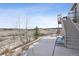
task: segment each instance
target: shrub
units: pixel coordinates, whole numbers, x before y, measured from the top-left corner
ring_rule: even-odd
[[[39,37],[40,33],[39,32],[39,28],[36,26],[35,30],[34,28],[35,33],[34,34],[34,38],[37,39]]]

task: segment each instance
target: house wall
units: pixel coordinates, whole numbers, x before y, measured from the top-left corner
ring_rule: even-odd
[[[77,12],[79,12],[79,2],[76,7],[77,7]]]
[[[77,8],[77,15],[76,13],[77,17],[77,21],[76,26],[79,31],[79,4],[78,2],[75,8],[73,9],[75,10],[76,7]]]
[[[77,23],[74,23],[79,31],[79,4],[78,2],[76,6],[75,5],[72,11],[73,12],[75,12],[72,16],[73,17],[75,17],[75,14],[77,19],[74,20],[77,20]],[[76,7],[76,11],[75,10]],[[73,19],[74,18],[72,18],[72,19]]]

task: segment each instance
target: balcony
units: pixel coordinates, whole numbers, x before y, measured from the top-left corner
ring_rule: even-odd
[[[70,12],[72,13],[68,13],[68,17],[72,20],[73,20],[74,24],[75,23],[79,22],[78,18],[79,20],[79,12],[74,13],[76,12]]]
[[[58,24],[61,24],[61,20],[58,20]]]

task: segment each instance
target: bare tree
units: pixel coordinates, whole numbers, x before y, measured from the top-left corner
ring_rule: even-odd
[[[25,33],[26,41],[29,42],[28,35],[28,31],[27,27],[28,23],[28,19],[26,17],[26,27],[25,31],[27,31]]]
[[[22,35],[21,30],[20,25],[21,27],[20,22],[21,21],[19,17],[18,21],[18,25],[19,27],[18,31],[19,35],[18,33],[19,37],[19,38],[23,44],[25,42],[22,40],[21,33]]]

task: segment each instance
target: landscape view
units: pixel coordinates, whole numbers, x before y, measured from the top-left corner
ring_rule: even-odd
[[[0,56],[79,56],[79,13],[78,15],[79,11],[79,3],[0,3]]]

